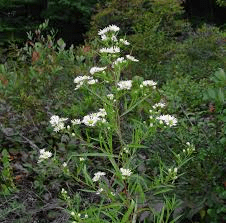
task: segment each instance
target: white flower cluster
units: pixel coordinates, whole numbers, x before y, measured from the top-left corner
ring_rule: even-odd
[[[114,95],[112,94],[108,94],[107,97],[108,98],[111,100],[115,99],[114,98]]]
[[[129,60],[136,62],[140,61],[134,58],[134,57],[130,55],[126,55],[126,58]]]
[[[97,122],[100,122],[105,123],[106,121],[106,119],[104,118],[107,114],[105,110],[106,109],[99,109],[99,112],[95,113],[92,113],[83,117],[82,123],[88,126],[95,126]]]
[[[130,45],[130,44],[127,40],[123,39],[118,40],[125,45]]]
[[[169,170],[168,168],[168,172],[171,178],[174,180],[178,178],[177,176],[178,168],[174,168],[172,171],[171,167]]]
[[[188,149],[183,149],[183,152],[188,154],[188,155],[192,154],[195,150],[195,146],[189,142],[186,142],[187,148]]]
[[[153,105],[153,107],[154,109],[159,108],[164,108],[165,107],[165,103],[160,102]]]
[[[81,120],[79,119],[73,119],[75,120],[71,120],[72,125],[77,125],[81,124]]]
[[[157,84],[157,83],[152,80],[145,80],[145,82],[144,80],[140,86],[142,89],[145,85],[146,88],[146,86],[150,86],[154,88],[152,89],[155,89]]]
[[[98,52],[103,53],[119,53],[120,52],[120,48],[115,46],[108,48],[104,48],[100,49],[100,51]]]
[[[130,169],[128,169],[120,168],[121,173],[123,177],[126,177],[131,175],[132,173]]]
[[[74,79],[74,83],[77,84],[75,90],[79,89],[84,83],[86,80],[87,84],[91,85],[97,83],[98,81],[97,79],[93,79],[93,77],[85,75],[83,76],[79,76]]]
[[[117,26],[115,25],[108,25],[110,26],[103,28],[105,29],[99,30],[98,35],[102,36],[103,35],[107,33],[108,32],[113,31],[111,32],[116,32],[120,30],[121,29]]]
[[[101,176],[105,176],[107,174],[104,172],[98,172],[96,173],[95,173],[93,178],[92,179],[93,182],[97,182],[101,177]]]
[[[65,129],[64,122],[65,121],[69,118],[60,118],[59,116],[53,115],[50,120],[50,124],[54,127],[54,131],[57,132],[61,130]]]
[[[121,63],[125,63],[127,61],[123,58],[125,57],[119,57],[121,58],[117,58],[116,61],[115,60],[112,64],[112,68],[113,68],[119,64]]]
[[[90,70],[90,74],[94,75],[92,74],[103,71],[107,68],[105,67],[92,67]]]
[[[132,80],[128,80],[124,81],[121,81],[117,83],[118,87],[117,90],[130,90],[132,86]]]
[[[45,149],[41,149],[40,152],[40,154],[38,162],[39,163],[46,159],[50,158],[52,155],[52,153],[48,151],[45,151]]]
[[[161,124],[163,122],[170,127],[175,126],[177,123],[177,119],[174,117],[170,115],[162,115],[156,118],[157,119],[160,121]]]

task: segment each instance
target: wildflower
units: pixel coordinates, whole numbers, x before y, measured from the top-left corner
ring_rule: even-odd
[[[156,109],[157,107],[164,108],[165,107],[165,103],[160,103],[162,102],[158,103],[157,102],[154,106],[153,104],[153,108]]]
[[[103,188],[99,188],[96,193],[98,196],[102,191],[103,193]]]
[[[123,39],[118,40],[125,45],[130,45],[130,44],[127,40]]]
[[[61,165],[64,167],[68,166],[67,165],[67,163],[65,162]]]
[[[95,126],[96,124],[100,119],[95,113],[91,114],[90,114],[83,117],[82,123],[83,123],[88,126]]]
[[[73,125],[77,125],[81,124],[81,120],[79,119],[73,119],[75,120],[71,120],[71,122]]]
[[[142,82],[142,85],[145,86],[152,86],[153,88],[158,84],[152,80],[146,80]]]
[[[92,74],[103,71],[107,68],[105,67],[92,67],[90,70],[90,74],[94,75]]]
[[[102,35],[101,36],[101,40],[103,41],[107,40],[107,36],[104,34]]]
[[[93,77],[85,75],[83,76],[79,76],[74,79],[74,83],[76,84],[80,84],[78,83],[85,81],[83,80],[88,80],[93,79]]]
[[[122,90],[127,89],[125,90],[130,90],[132,86],[132,80],[128,80],[126,81],[120,81],[117,85],[119,86],[118,90]]]
[[[120,52],[120,48],[118,47],[113,46],[113,47],[108,48],[104,48],[100,49],[100,53],[119,53]]]
[[[112,41],[117,42],[118,41],[115,35],[114,34],[111,38]]]
[[[79,158],[80,162],[82,162],[86,160],[82,157]]]
[[[120,168],[120,170],[122,174],[122,176],[130,176],[132,173],[130,169],[128,169]]]
[[[102,175],[103,176],[107,174],[104,172],[97,172],[96,174],[95,172],[93,179],[92,178],[93,182],[94,182],[98,181]]]
[[[40,154],[38,162],[39,163],[46,159],[50,158],[52,155],[52,153],[48,151],[45,151],[45,149],[41,149],[40,152]]]
[[[161,122],[161,121],[165,123],[165,124],[170,126],[171,127],[176,125],[177,123],[177,119],[174,117],[170,115],[162,115],[159,117],[156,118]]]
[[[134,57],[130,55],[126,55],[126,58],[129,60],[136,62],[140,61],[134,58]]]
[[[107,97],[111,100],[115,99],[114,98],[114,95],[112,94],[108,94]]]
[[[174,168],[174,173],[177,173],[178,169],[176,168]]]
[[[87,84],[92,85],[98,82],[98,80],[96,79],[91,79],[93,80],[89,80],[87,83]]]
[[[86,213],[84,217],[87,218],[88,218],[88,215]]]
[[[117,65],[121,63],[126,62],[124,58],[125,57],[121,57],[119,58],[115,61],[113,62],[112,67],[113,68]]]
[[[105,109],[99,109],[99,112],[97,114],[98,117],[105,117],[107,114]]]
[[[72,133],[73,138],[75,135],[75,133]]]
[[[68,119],[69,118],[60,118],[59,116],[53,115],[50,119],[50,124],[54,127],[54,131],[57,132],[61,130],[65,129],[64,123],[62,123]]]
[[[101,36],[110,31],[115,32],[119,31],[120,29],[118,26],[114,25],[108,25],[110,26],[103,28],[105,29],[99,30],[98,35],[102,35]]]

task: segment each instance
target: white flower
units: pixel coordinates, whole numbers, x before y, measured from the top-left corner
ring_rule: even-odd
[[[159,117],[157,117],[157,119],[164,122],[165,124],[171,126],[169,127],[174,126],[177,124],[177,119],[174,117],[170,115],[162,115]]]
[[[124,58],[125,57],[121,57],[119,58],[115,61],[113,62],[112,67],[112,68],[116,67],[114,66],[117,65],[120,63],[126,62]]]
[[[96,124],[100,119],[95,113],[91,114],[90,114],[83,117],[82,123],[83,123],[88,126],[95,126]]]
[[[41,149],[40,152],[40,154],[38,162],[39,163],[46,159],[50,158],[52,155],[52,153],[48,151],[45,151],[45,149]]]
[[[95,172],[93,179],[92,178],[93,182],[94,182],[98,181],[102,175],[103,176],[107,174],[104,172],[97,172],[96,174]]]
[[[99,188],[97,192],[96,193],[98,196],[102,191],[103,193],[103,188]]]
[[[99,109],[99,112],[97,114],[98,117],[105,117],[107,114],[105,109]]]
[[[81,120],[79,119],[73,119],[75,120],[71,120],[71,122],[73,125],[77,125],[81,124]]]
[[[114,95],[112,94],[108,94],[107,97],[111,100],[115,99],[114,98]]]
[[[174,173],[177,173],[178,169],[176,168],[174,168]]]
[[[113,46],[113,47],[108,48],[104,48],[100,49],[100,53],[119,53],[120,52],[120,48],[118,47]]]
[[[85,81],[83,80],[88,80],[93,79],[93,77],[85,75],[83,76],[79,76],[74,79],[74,83],[76,84],[80,84],[78,83]]]
[[[90,73],[93,75],[95,73],[100,72],[106,69],[106,67],[93,67],[90,69]]]
[[[130,176],[132,173],[130,169],[128,169],[120,168],[120,170],[122,174],[122,176]]]
[[[160,103],[162,102],[158,103],[157,102],[154,106],[153,104],[153,108],[156,109],[157,107],[164,108],[165,107],[165,103]]]
[[[126,55],[126,58],[129,60],[136,62],[140,61],[134,58],[134,57],[130,55]]]
[[[68,166],[67,165],[67,163],[65,162],[61,165],[64,167]]]
[[[86,213],[84,217],[87,218],[88,218],[88,215]]]
[[[114,34],[111,38],[112,41],[117,42],[118,41],[115,35]]]
[[[54,131],[57,132],[61,130],[65,129],[64,123],[62,123],[68,119],[69,118],[60,118],[59,116],[53,115],[50,119],[50,123],[52,126],[53,128],[54,126]]]
[[[145,86],[152,86],[153,87],[157,85],[157,83],[152,80],[146,80],[142,82],[142,85]]]
[[[110,31],[116,32],[120,30],[120,28],[118,26],[114,25],[108,25],[110,26],[103,28],[105,29],[99,30],[98,35],[102,35],[101,36]]]
[[[87,83],[87,84],[92,85],[98,82],[98,80],[96,79],[91,79],[93,80],[89,80]]]
[[[123,39],[118,40],[125,45],[130,45],[130,44],[127,40]]]
[[[79,160],[81,162],[82,162],[86,160],[82,157],[80,157]]]
[[[101,35],[102,42],[103,41],[107,40],[107,36],[105,34]]]
[[[125,90],[130,90],[132,86],[132,80],[128,80],[126,81],[120,81],[117,85],[119,86],[118,90],[122,90],[127,89]]]

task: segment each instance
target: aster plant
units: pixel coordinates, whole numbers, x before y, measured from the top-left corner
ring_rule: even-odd
[[[177,118],[166,113],[166,103],[162,99],[157,87],[157,83],[153,80],[145,80],[141,77],[135,76],[131,79],[127,79],[123,74],[124,70],[133,63],[139,63],[139,60],[130,54],[126,53],[130,44],[125,38],[118,39],[119,27],[115,25],[111,25],[97,32],[100,38],[100,48],[96,51],[100,58],[99,66],[95,65],[89,69],[85,75],[75,77],[75,94],[79,91],[88,91],[100,107],[81,116],[76,116],[72,119],[60,117],[56,115],[51,117],[50,123],[56,134],[66,133],[72,138],[76,139],[79,145],[86,149],[85,153],[76,153],[69,158],[66,163],[62,161],[62,169],[68,169],[64,172],[73,178],[76,184],[81,186],[80,191],[69,196],[66,190],[62,188],[61,198],[65,200],[73,222],[136,222],[142,219],[158,219],[158,215],[162,216],[166,213],[166,220],[178,205],[174,198],[164,201],[162,210],[156,214],[152,198],[153,194],[161,194],[173,189],[175,181],[180,175],[181,167],[189,160],[194,148],[190,143],[182,146],[181,154],[176,154],[171,166],[166,165],[159,160],[158,174],[152,174],[147,168],[139,171],[139,164],[146,161],[138,158],[142,150],[149,149],[144,141],[161,131],[171,128],[175,128],[178,124]],[[82,202],[83,193],[89,193],[97,198],[87,204],[74,205],[72,201],[73,195]],[[50,152],[41,149],[39,163],[51,157]],[[78,165],[75,171],[70,170],[70,163],[74,162],[73,157],[77,157]],[[102,165],[95,166],[88,161],[102,158]]]

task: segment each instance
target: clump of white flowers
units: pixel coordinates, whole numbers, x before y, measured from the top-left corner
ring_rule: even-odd
[[[132,173],[130,169],[128,169],[120,168],[120,171],[123,177],[124,178],[130,176]]]
[[[79,76],[74,79],[74,83],[77,84],[75,90],[79,89],[82,85],[86,82],[86,83],[91,85],[97,83],[98,81],[97,79],[93,79],[93,78],[94,77],[85,75],[83,76]]]
[[[166,106],[165,103],[160,102],[158,103],[157,103],[152,106],[154,108],[152,109],[160,108],[164,108]]]
[[[195,150],[195,146],[189,142],[186,142],[186,144],[187,148],[182,150],[184,151],[182,152],[189,154],[187,155],[191,155]]]
[[[86,125],[89,126],[95,126],[97,122],[100,122],[105,123],[106,121],[106,119],[104,118],[107,114],[105,109],[99,109],[99,112],[95,113],[92,113],[83,117],[83,120],[81,122]]]
[[[174,180],[178,178],[177,176],[178,168],[175,167],[174,169],[169,168],[168,171],[169,176]]]
[[[104,71],[106,68],[107,67],[92,67],[90,70],[90,74],[94,75],[93,74],[95,73]]]
[[[160,121],[161,124],[163,122],[170,127],[175,126],[177,123],[177,119],[174,117],[170,115],[162,115],[156,118],[156,119]]]
[[[120,48],[115,46],[108,48],[101,48],[99,52],[102,53],[119,53],[120,52]]]
[[[120,90],[130,90],[132,86],[132,80],[127,80],[125,81],[121,81],[117,83],[118,87],[117,89]]]
[[[97,182],[101,177],[102,176],[106,175],[106,173],[104,172],[100,172],[100,171],[96,173],[95,173],[93,178],[92,179],[93,182]]]
[[[117,32],[121,29],[117,26],[115,25],[108,25],[110,26],[103,28],[105,29],[99,30],[98,35],[102,36],[103,35],[104,35],[108,32],[112,31],[113,32]]]
[[[123,58],[125,57],[119,57],[121,58],[117,58],[117,60],[112,63],[112,68],[113,68],[119,64],[125,63],[127,61]]]
[[[136,58],[130,55],[126,55],[126,57],[129,61],[130,60],[134,62],[138,62],[140,60],[134,59]]]
[[[81,120],[79,119],[74,119],[72,120],[71,121],[72,125],[77,125],[81,124]]]
[[[107,97],[108,98],[111,100],[115,99],[114,98],[114,95],[112,94],[108,94]]]
[[[54,126],[54,131],[57,132],[61,130],[65,129],[64,121],[65,121],[69,118],[60,118],[59,116],[55,115],[53,115],[50,119],[50,123],[52,126],[53,128]]]
[[[45,151],[45,149],[41,149],[40,152],[40,154],[38,162],[39,163],[46,159],[50,158],[52,155],[52,153],[48,151]]]
[[[119,39],[119,41],[125,45],[130,45],[130,44],[127,40],[123,39]]]
[[[146,88],[146,86],[150,86],[154,88],[152,89],[155,89],[157,84],[157,83],[152,80],[145,80],[145,82],[144,80],[140,86],[142,89],[145,85]]]

